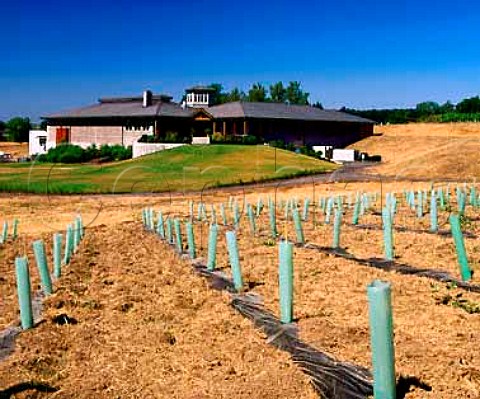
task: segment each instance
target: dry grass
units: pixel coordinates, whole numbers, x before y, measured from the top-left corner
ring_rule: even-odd
[[[417,377],[434,388],[429,392],[414,388],[407,398],[434,398],[477,397],[480,392],[480,361],[475,356],[475,332],[480,326],[478,315],[469,315],[460,309],[440,304],[443,297],[460,295],[464,299],[479,304],[480,295],[465,292],[424,278],[409,277],[360,266],[353,262],[310,250],[297,248],[295,252],[295,312],[303,339],[339,359],[352,361],[371,368],[366,291],[366,286],[374,279],[388,280],[392,283],[398,375]],[[243,271],[246,281],[258,285],[252,290],[264,298],[266,306],[278,314],[277,257],[277,248],[270,245],[268,237],[268,221],[264,215],[259,223],[262,229],[255,239],[251,237],[247,220],[243,221],[238,237]],[[417,267],[436,268],[447,270],[455,276],[459,276],[453,244],[451,238],[432,235],[407,232],[396,234],[396,248],[399,262],[405,262]],[[344,226],[342,236],[342,244],[350,252],[360,257],[383,257],[381,231],[361,231]],[[332,238],[332,225],[313,226],[306,224],[305,235],[310,242],[329,246]],[[476,239],[466,239],[467,248],[473,268],[477,270],[480,259],[479,248]],[[419,223],[403,208],[399,224],[412,229],[427,227],[425,222]],[[221,233],[220,242],[219,267],[229,274],[229,270],[224,237]],[[196,225],[196,239],[206,245],[208,230],[206,226]],[[362,218],[362,222],[380,224],[377,216],[369,215]],[[289,236],[294,239],[293,227],[290,221],[288,227]],[[471,227],[471,231],[480,232],[477,221]],[[282,227],[282,212],[276,216]],[[472,282],[479,284],[478,275]],[[347,213],[346,220],[350,220],[351,214]]]
[[[61,389],[57,397],[93,398],[109,398],[118,397],[197,398],[210,397],[233,398],[296,397],[310,399],[315,397],[306,377],[290,363],[287,355],[267,346],[249,323],[228,307],[222,294],[210,290],[202,280],[193,274],[187,263],[178,260],[170,250],[159,244],[155,237],[142,233],[138,224],[118,224],[95,228],[82,245],[81,251],[72,263],[57,286],[56,293],[46,302],[45,322],[20,337],[16,353],[0,365],[1,386],[6,387],[22,381],[39,380]],[[52,319],[63,312],[77,320],[79,324],[59,326],[53,323]]]
[[[353,148],[373,154],[381,154],[384,162],[382,165],[372,168],[372,172],[400,178],[421,178],[438,180],[447,178],[474,181],[480,177],[480,167],[477,158],[480,148],[480,124],[476,123],[427,124],[415,123],[417,124],[377,126],[375,131],[382,136],[373,136],[351,146]]]
[[[2,301],[2,327],[13,320],[16,310],[11,262],[16,255],[28,249],[33,239],[41,236],[48,239],[55,230],[63,228],[79,210],[89,227],[80,251],[57,284],[56,292],[46,303],[43,323],[18,337],[16,353],[0,364],[0,389],[29,380],[42,381],[61,389],[57,394],[32,393],[19,397],[104,398],[176,397],[198,398],[218,396],[223,398],[280,397],[314,398],[314,394],[305,376],[292,364],[287,355],[267,345],[262,335],[228,306],[229,296],[211,290],[203,279],[193,274],[189,262],[180,259],[153,235],[143,232],[138,221],[142,207],[151,206],[177,216],[187,217],[189,199],[199,201],[201,196],[175,196],[170,204],[169,197],[54,197],[24,196],[0,198],[1,217],[19,217],[20,241],[2,249],[0,292]],[[397,375],[415,376],[433,387],[431,393],[414,388],[406,399],[480,397],[480,360],[475,356],[480,320],[477,315],[439,302],[444,296],[458,294],[472,302],[480,303],[480,296],[422,278],[409,277],[361,266],[351,261],[297,247],[295,251],[295,311],[302,339],[337,358],[371,368],[366,295],[366,285],[376,278],[391,281],[393,290]],[[257,224],[261,230],[257,237],[251,237],[247,220],[243,219],[238,236],[244,280],[257,284],[253,291],[262,296],[268,309],[278,313],[277,248],[269,244],[267,215],[265,210]],[[444,269],[459,276],[451,238],[406,231],[395,235],[398,260],[419,267]],[[383,256],[381,231],[365,231],[343,226],[341,244],[358,257]],[[380,190],[380,184],[371,182],[363,185],[330,183],[315,186],[315,196]],[[333,225],[314,225],[310,222],[304,225],[307,241],[330,246]],[[428,217],[419,222],[408,209],[400,206],[397,224],[415,230],[428,228]],[[313,196],[313,186],[279,188],[277,198]],[[199,256],[206,256],[208,225],[195,223],[195,232]],[[230,275],[223,228],[219,238],[218,268]],[[477,270],[480,260],[478,239],[465,239],[472,267]],[[255,204],[258,194],[274,196],[272,187],[254,192],[236,191],[240,204],[244,198]],[[206,203],[226,202],[231,192],[223,191],[202,196]],[[76,319],[79,324],[62,326],[53,323],[53,318],[63,312]],[[469,209],[470,231],[480,234],[478,214]],[[380,225],[379,216],[368,214],[361,218],[361,223]],[[384,184],[383,190],[401,190],[400,182]],[[283,212],[277,214],[280,231],[284,233]],[[290,221],[286,231],[293,240],[294,231]],[[352,214],[348,211],[343,221],[349,222]],[[474,275],[474,283],[480,283],[478,275]],[[406,184],[406,188],[423,186]],[[37,279],[34,268],[31,275]]]
[[[28,143],[20,143],[4,142],[0,142],[0,152],[10,153],[11,154],[16,158],[22,156],[27,156],[28,154]]]

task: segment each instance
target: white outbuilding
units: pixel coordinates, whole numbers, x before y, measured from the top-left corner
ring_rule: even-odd
[[[49,141],[47,131],[39,130],[31,130],[29,133],[29,156],[36,155],[45,154],[51,148],[56,146],[55,142]]]
[[[357,150],[349,149],[333,149],[332,161],[337,162],[354,162],[358,157],[358,152]]]

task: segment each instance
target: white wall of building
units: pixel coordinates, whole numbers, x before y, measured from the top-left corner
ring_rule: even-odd
[[[194,137],[196,136],[192,137],[192,144],[195,145],[209,145],[210,143],[210,138],[209,136],[203,137]]]
[[[329,145],[328,146],[322,145],[315,145],[311,148],[316,152],[321,152],[323,157],[326,158],[330,158],[329,156],[333,150],[333,146]]]
[[[354,162],[355,160],[357,151],[352,149],[334,149],[333,152],[332,161],[339,162]]]
[[[50,148],[54,148],[56,145],[54,141],[49,140],[49,136],[47,131],[39,130],[31,130],[29,133],[29,156],[36,155],[45,154]]]
[[[198,93],[190,92],[192,93],[187,93],[186,98],[186,105],[190,107],[208,107],[209,103],[209,94],[207,93]]]
[[[137,143],[133,143],[132,150],[132,158],[135,158],[149,154],[179,147],[186,145],[182,143],[141,143],[135,142]]]

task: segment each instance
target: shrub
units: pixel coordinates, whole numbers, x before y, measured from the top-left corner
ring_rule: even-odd
[[[239,136],[227,135],[224,139],[222,133],[216,132],[212,136],[212,143],[232,144],[255,145],[262,141],[262,140],[253,135]]]
[[[223,134],[219,132],[214,132],[212,136],[212,142],[220,143],[225,141],[224,138]]]
[[[177,143],[179,139],[179,137],[178,132],[172,131],[167,131],[165,135],[165,141],[168,142],[173,143]]]
[[[100,158],[106,161],[116,161],[128,159],[132,158],[132,148],[130,147],[126,148],[120,145],[115,145],[111,146],[107,145],[102,145],[99,150],[95,145],[90,145],[87,149],[83,149],[79,146],[68,144],[65,144],[52,148],[45,154],[40,155],[35,158],[38,162],[61,163],[79,163],[91,161],[91,160]]]
[[[269,142],[269,145],[273,147],[281,148],[285,148],[285,142],[283,140],[279,139],[277,140],[273,140]]]
[[[99,157],[99,150],[95,144],[93,144],[91,145],[85,149],[85,160],[90,160],[95,159]]]
[[[84,156],[85,150],[78,146],[74,145],[67,144],[63,144],[54,148],[52,148],[45,154],[36,158],[39,162],[62,163],[79,163],[84,161]]]
[[[253,145],[257,144],[257,137],[252,135],[242,136],[242,144],[247,145]]]
[[[302,154],[314,157],[318,156],[317,155],[317,154],[313,149],[311,145],[308,145],[300,147],[300,151]]]
[[[138,142],[145,143],[152,143],[156,141],[156,137],[153,135],[151,135],[143,134],[138,141]]]
[[[78,146],[72,145],[66,145],[63,151],[59,151],[57,163],[80,163],[85,161],[85,150]],[[58,147],[62,149],[62,146]]]
[[[113,146],[106,145],[102,145],[100,149],[100,157],[105,160],[114,161],[118,161],[128,159],[132,157],[132,151],[131,147],[126,148],[120,145],[111,145]]]
[[[285,148],[286,150],[295,152],[296,148],[296,147],[293,143],[290,143],[286,144]]]

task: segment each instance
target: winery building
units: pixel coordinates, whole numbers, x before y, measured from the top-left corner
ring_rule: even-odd
[[[281,140],[298,145],[330,145],[336,147],[343,147],[373,134],[373,121],[342,112],[321,109],[306,105],[293,105],[273,103],[234,102],[217,105],[212,105],[212,88],[197,86],[186,90],[185,101],[180,104],[173,102],[170,95],[155,95],[148,91],[137,97],[101,98],[96,104],[46,116],[48,141],[56,144],[71,143],[85,147],[92,144],[120,144],[126,146],[132,145],[145,135],[154,136],[156,142],[171,141],[172,137],[181,142],[191,142],[192,138],[211,137],[215,132],[215,137],[233,140],[246,136],[256,136],[261,141]]]

